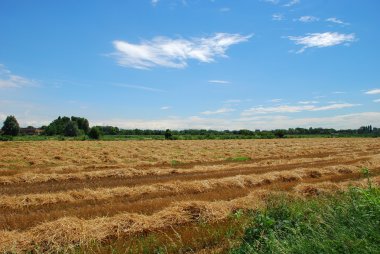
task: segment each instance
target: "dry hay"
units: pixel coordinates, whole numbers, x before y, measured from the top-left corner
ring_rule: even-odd
[[[200,202],[188,202],[178,203],[159,212],[151,216],[127,213],[121,214],[111,217],[102,217],[89,220],[85,220],[74,217],[64,217],[55,221],[44,223],[23,232],[13,231],[0,231],[0,251],[5,252],[11,250],[18,252],[30,251],[36,248],[48,252],[54,252],[68,248],[71,248],[79,244],[87,244],[94,240],[100,241],[104,241],[111,238],[115,238],[132,234],[149,232],[175,225],[180,225],[195,222],[212,222],[225,219],[230,213],[240,208],[249,209],[257,209],[264,206],[263,200],[270,193],[266,192],[261,191],[252,193],[248,196],[230,201]]]
[[[309,196],[346,190],[349,186],[366,186],[366,179],[361,179],[360,168],[367,167],[374,171],[373,184],[380,185],[380,145],[377,139],[285,139],[278,140],[165,141],[91,142],[74,141],[20,142],[0,142],[0,208],[4,213],[3,228],[10,228],[0,232],[0,252],[23,252],[36,249],[40,252],[49,252],[64,251],[81,244],[88,244],[94,241],[107,242],[113,239],[162,229],[172,225],[180,225],[201,221],[210,222],[224,220],[230,213],[240,209],[257,209],[262,207],[266,196],[274,190],[284,192],[296,196]],[[166,195],[172,197],[169,207],[161,206],[148,215],[142,213],[139,207],[133,212],[120,212],[117,205],[112,209],[119,214],[109,215],[101,209],[119,198],[118,202],[137,201],[130,206],[138,206],[139,202],[165,199]],[[65,212],[80,205],[82,201],[84,206],[91,205],[90,211],[98,214],[80,218]],[[28,215],[32,208],[34,213],[41,210],[38,221],[46,215],[47,220],[36,225]],[[248,157],[250,161],[240,162],[230,162],[227,158]],[[222,192],[219,196],[209,194],[213,192]],[[49,211],[53,204],[57,204],[54,211]],[[177,165],[171,165],[173,161],[179,161]],[[234,190],[233,194],[229,196],[229,190]]]
[[[344,167],[340,166],[338,171],[335,167],[328,167],[320,169],[296,169],[279,172],[274,172],[258,175],[254,174],[250,175],[241,175],[223,178],[181,182],[180,181],[132,187],[101,188],[97,189],[88,189],[68,191],[53,193],[31,194],[14,196],[10,195],[4,195],[0,196],[0,207],[15,209],[24,207],[49,205],[59,203],[73,203],[83,201],[98,200],[105,200],[117,197],[134,198],[140,198],[147,194],[158,193],[165,195],[192,193],[202,193],[213,189],[230,187],[249,188],[270,184],[274,182],[287,182],[300,181],[304,178],[319,178],[326,174],[344,174],[351,173],[358,170],[354,167]]]

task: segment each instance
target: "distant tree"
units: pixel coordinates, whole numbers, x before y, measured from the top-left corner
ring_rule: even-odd
[[[5,120],[3,125],[2,130],[3,131],[5,135],[13,136],[17,136],[19,134],[20,128],[18,123],[15,117],[11,115],[12,116],[7,116],[6,120]]]
[[[90,129],[89,127],[89,123],[87,119],[85,118],[72,116],[71,119],[71,121],[76,122],[78,126],[79,129],[84,131],[85,135],[86,134],[88,133]]]
[[[89,132],[88,134],[91,139],[97,139],[97,141],[100,137],[101,133],[99,128],[97,127],[92,127]]]
[[[168,129],[166,129],[165,134],[165,139],[167,140],[171,140],[172,138],[172,134],[170,130]]]
[[[274,135],[278,138],[283,138],[285,136],[286,132],[287,131],[279,129],[274,131]]]
[[[77,123],[73,121],[69,121],[64,130],[64,134],[65,136],[74,137],[79,135],[80,133]]]
[[[87,134],[89,130],[89,123],[87,119],[80,117],[76,117],[72,116],[71,118],[65,116],[63,117],[59,117],[52,122],[45,128],[44,133],[47,135],[66,135],[65,130],[67,126],[70,122],[75,122],[77,126],[77,127],[82,133]]]

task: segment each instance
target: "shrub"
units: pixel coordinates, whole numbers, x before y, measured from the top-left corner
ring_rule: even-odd
[[[276,130],[275,129],[274,134],[277,138],[284,138],[284,137],[286,133],[286,131],[284,130],[278,129],[280,130]]]
[[[167,140],[169,140],[173,139],[173,136],[170,130],[168,129],[166,129],[165,134],[165,139]]]
[[[6,135],[12,136],[16,136],[19,134],[20,128],[18,123],[15,117],[11,115],[12,116],[8,116],[4,122],[4,124],[2,128],[3,133]]]
[[[92,127],[89,132],[88,134],[91,139],[96,139],[97,141],[100,137],[100,129],[96,127]]]
[[[11,136],[3,136],[5,135],[1,136],[0,134],[0,141],[12,141],[13,139],[13,137]]]

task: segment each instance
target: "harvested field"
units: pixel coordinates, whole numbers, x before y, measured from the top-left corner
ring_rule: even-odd
[[[54,141],[32,142],[0,142],[0,247],[0,251],[22,252],[35,249],[48,252],[88,243],[94,240],[102,242],[118,239],[127,239],[132,235],[145,233],[203,221],[214,223],[225,220],[231,212],[241,209],[258,209],[269,193],[277,192],[306,197],[348,189],[349,185],[360,186],[367,184],[360,169],[365,167],[370,169],[373,184],[380,185],[380,139],[347,138],[343,139],[291,139],[259,140],[175,141]]]

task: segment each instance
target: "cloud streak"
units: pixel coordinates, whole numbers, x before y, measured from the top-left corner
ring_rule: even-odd
[[[137,85],[121,84],[114,84],[114,86],[118,87],[129,88],[133,89],[142,90],[150,92],[166,92],[163,90],[150,87]]]
[[[1,63],[0,66],[0,88],[19,88],[24,87],[37,86],[38,84],[36,81],[32,80],[26,78],[21,76],[15,75],[3,65]]]
[[[292,0],[287,3],[282,6],[288,7],[291,7],[295,5],[300,3],[300,0]]]
[[[188,60],[194,60],[205,63],[209,63],[214,62],[216,57],[227,57],[226,52],[230,46],[248,41],[253,36],[251,35],[244,36],[239,34],[217,33],[212,36],[199,38],[185,39],[173,39],[165,37],[156,37],[151,40],[145,40],[138,44],[134,44],[126,41],[116,40],[113,43],[116,52],[110,55],[115,56],[119,65],[126,67],[140,69],[150,69],[154,67],[181,68],[188,67]]]
[[[150,129],[209,129],[222,130],[229,129],[231,130],[248,129],[252,130],[257,129],[274,129],[302,127],[306,128],[313,127],[318,127],[342,129],[354,128],[358,128],[364,124],[362,123],[370,123],[375,126],[380,126],[380,112],[362,112],[353,114],[337,115],[329,117],[318,117],[296,118],[285,116],[273,115],[275,116],[263,116],[257,117],[232,119],[210,118],[196,116],[180,118],[170,118],[150,120],[136,119],[109,119],[100,121],[93,119],[89,121],[95,125],[109,125],[132,129],[136,128],[143,129],[149,128]]]
[[[365,94],[371,95],[380,94],[380,89],[371,89],[373,90],[366,91]]]
[[[301,16],[298,20],[298,21],[306,23],[314,22],[319,21],[319,18],[318,17],[310,16]]]
[[[230,84],[230,82],[225,80],[210,80],[207,82],[212,83],[225,85]]]
[[[211,115],[222,114],[232,112],[236,110],[229,108],[220,108],[220,109],[213,111],[207,111],[201,112],[201,114],[206,115]]]
[[[308,33],[307,35],[303,36],[288,36],[288,39],[292,41],[297,45],[299,45],[304,46],[296,53],[301,53],[305,51],[306,49],[315,47],[316,48],[321,48],[334,46],[342,44],[350,43],[355,41],[355,34],[345,34],[334,32],[327,32],[323,33]]]
[[[276,21],[280,21],[284,20],[284,15],[282,14],[273,14],[272,16],[272,20]]]
[[[349,25],[349,23],[347,23],[335,17],[330,17],[332,18],[327,18],[326,21],[329,22],[330,22],[342,25]]]
[[[310,104],[304,105],[294,105],[296,106],[283,105],[272,107],[262,107],[264,106],[255,107],[245,110],[240,114],[243,116],[248,116],[262,114],[283,113],[296,113],[306,111],[320,111],[333,110],[346,108],[350,108],[355,106],[359,106],[359,104],[339,103],[338,104],[334,104],[322,106],[308,105]]]

